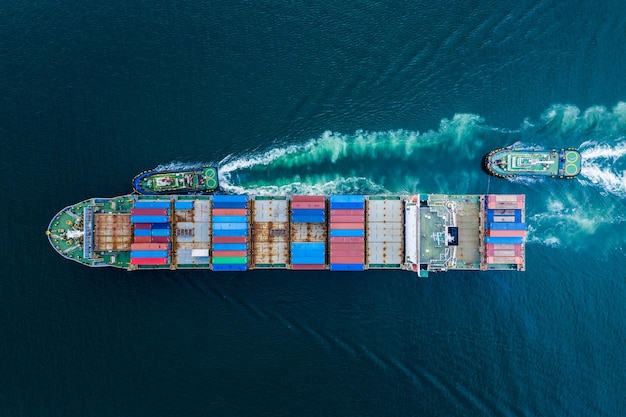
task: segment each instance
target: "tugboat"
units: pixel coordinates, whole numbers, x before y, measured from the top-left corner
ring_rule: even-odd
[[[134,177],[132,182],[134,190],[139,194],[154,195],[181,194],[211,194],[218,189],[218,175],[216,167],[208,166],[198,167],[174,170],[161,170],[155,169],[144,171]]]
[[[576,177],[581,171],[581,154],[576,148],[544,150],[523,149],[507,147],[494,150],[488,153],[483,160],[483,169],[489,174],[497,177],[508,178],[521,176],[540,177],[549,177],[563,179],[571,179]]]

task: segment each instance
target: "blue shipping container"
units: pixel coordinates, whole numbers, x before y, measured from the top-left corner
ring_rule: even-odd
[[[156,223],[151,225],[152,227],[152,229],[168,229],[170,228],[170,224],[168,223]]]
[[[157,229],[153,228],[151,231],[151,235],[154,236],[170,236],[170,230],[168,229]]]
[[[240,251],[249,249],[246,243],[214,243],[212,246],[212,250],[236,250]]]
[[[193,201],[176,201],[174,204],[175,209],[184,210],[189,210],[193,208]]]
[[[316,216],[302,216],[295,214],[292,217],[292,222],[295,223],[324,223],[325,221],[325,217],[324,215]]]
[[[213,235],[216,236],[248,236],[248,230],[247,228],[245,229],[237,229],[233,230],[225,229],[221,229],[213,230]]]
[[[330,236],[333,237],[364,237],[364,230],[348,229],[345,230],[341,229],[333,229],[335,230],[330,230]]]
[[[332,209],[364,209],[364,203],[363,201],[359,202],[332,202],[331,200],[330,207]]]
[[[134,236],[151,236],[151,229],[134,229]]]
[[[321,265],[325,264],[325,260],[324,257],[292,257],[291,263],[296,265],[309,264]]]
[[[213,264],[212,266],[212,270],[215,271],[246,271],[247,269],[247,265],[245,264]]]
[[[248,196],[246,195],[232,195],[216,194],[214,195],[213,196],[213,202],[216,203],[228,202],[233,203],[240,203],[242,202],[247,203],[248,201]]]
[[[131,223],[168,223],[168,216],[161,216],[139,215],[131,215]]]
[[[526,224],[524,223],[514,223],[500,222],[497,222],[493,223],[489,223],[488,225],[488,229],[495,230],[526,230]]]
[[[363,202],[364,200],[364,196],[362,195],[334,195],[330,197],[331,204],[333,202],[342,203],[346,203]]]
[[[167,209],[170,208],[170,202],[169,200],[165,201],[143,200],[139,200],[134,203],[134,207],[137,208],[163,208]]]
[[[227,208],[236,209],[246,209],[247,207],[247,202],[214,202],[213,205],[214,208],[222,208],[229,209]]]
[[[214,216],[213,219],[213,223],[247,223],[248,218],[246,217],[248,216]]]
[[[330,270],[343,271],[363,271],[364,269],[364,265],[360,264],[331,264],[330,266]]]
[[[323,216],[326,210],[322,209],[292,209],[292,216]]]
[[[491,243],[498,244],[496,243],[513,244],[519,244],[523,243],[524,239],[525,238],[519,237],[499,237],[485,236],[484,240],[486,244],[487,243]]]
[[[215,230],[247,230],[248,228],[248,224],[246,223],[213,223],[212,227],[214,231]]]
[[[319,250],[324,251],[325,246],[325,242],[292,242],[291,247],[292,245],[292,250]]]
[[[167,258],[168,256],[168,250],[133,250],[130,254],[131,259],[132,258]]]

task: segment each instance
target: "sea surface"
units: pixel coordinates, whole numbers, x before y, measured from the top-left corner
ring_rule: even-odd
[[[91,2],[0,0],[0,193],[2,217],[0,300],[0,416],[622,416],[626,415],[626,8],[623,0],[310,1],[206,1],[118,0]],[[259,194],[318,193],[526,193],[528,234],[526,272],[447,272],[422,279],[403,271],[346,273],[273,271],[230,273],[173,271],[131,273],[108,268],[91,269],[61,258],[49,245],[44,232],[57,210],[90,197],[110,197],[131,192],[131,177],[146,168],[202,163],[220,163],[222,185],[229,192]],[[481,171],[480,158],[491,149],[514,144],[532,147],[578,147],[584,156],[582,175],[572,181],[491,179]]]

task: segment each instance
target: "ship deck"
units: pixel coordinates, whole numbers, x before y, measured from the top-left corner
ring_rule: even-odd
[[[51,221],[48,231],[49,242],[64,257],[89,266],[110,266],[127,269],[211,269],[215,271],[241,271],[251,269],[297,269],[358,271],[367,269],[412,270],[425,277],[430,272],[453,270],[524,270],[523,240],[525,233],[522,195],[502,196],[421,194],[416,196],[398,195],[372,196],[273,196],[180,195],[166,196],[128,195],[112,198],[95,198],[64,208]],[[493,243],[488,253],[485,247],[486,231]]]
[[[489,155],[488,169],[495,174],[501,176],[520,175],[541,176],[564,177],[570,178],[579,174],[581,169],[581,158],[579,152],[574,150],[547,150],[543,151],[531,150],[512,150],[507,148],[495,151]]]

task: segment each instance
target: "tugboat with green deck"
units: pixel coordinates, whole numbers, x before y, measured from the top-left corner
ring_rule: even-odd
[[[155,169],[144,171],[133,178],[133,188],[138,194],[155,195],[178,194],[211,194],[218,189],[218,177],[217,168],[210,166],[202,166],[193,168],[174,170],[163,170]]]
[[[490,152],[484,157],[483,164],[483,168],[488,174],[502,178],[523,176],[538,177],[548,176],[553,178],[568,179],[576,177],[581,172],[581,155],[575,148],[544,150],[522,149],[508,147],[494,150]]]

